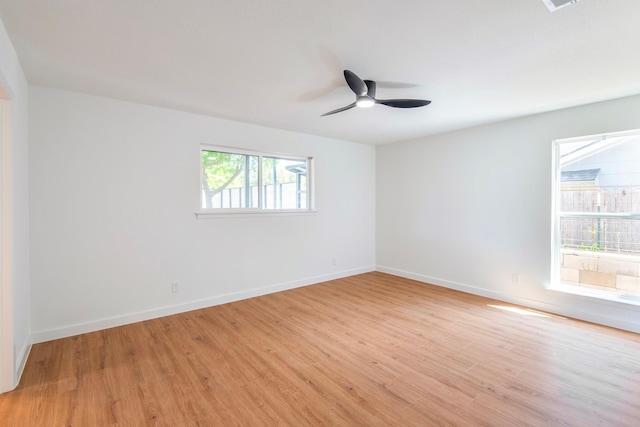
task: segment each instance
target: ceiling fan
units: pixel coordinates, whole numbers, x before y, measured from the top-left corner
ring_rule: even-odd
[[[356,101],[351,104],[323,114],[325,116],[348,110],[355,107],[368,108],[376,104],[380,104],[397,108],[412,108],[426,106],[432,102],[428,100],[410,99],[394,99],[384,100],[375,98],[376,92],[376,82],[369,80],[362,80],[354,73],[348,70],[344,70],[344,76],[347,83],[356,96]]]

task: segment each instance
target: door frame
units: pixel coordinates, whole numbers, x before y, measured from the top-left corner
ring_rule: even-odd
[[[4,87],[0,82],[0,393],[12,390],[16,387],[15,353],[14,349],[13,324],[12,268],[13,262],[12,214],[13,210],[12,201],[12,173],[11,102]]]

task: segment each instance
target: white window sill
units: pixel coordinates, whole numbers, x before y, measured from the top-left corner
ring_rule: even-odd
[[[219,211],[215,210],[207,210],[197,211],[195,215],[197,219],[217,219],[240,218],[276,217],[289,216],[308,216],[317,214],[318,210],[264,210],[256,209],[238,210],[220,209]]]
[[[595,299],[601,302],[609,302],[627,304],[640,307],[640,296],[626,295],[614,294],[604,291],[597,290],[559,283],[557,284],[548,285],[546,289],[585,297]]]

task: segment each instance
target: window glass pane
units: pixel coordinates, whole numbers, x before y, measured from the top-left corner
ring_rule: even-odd
[[[640,212],[640,201],[637,197],[637,192],[640,187],[640,136],[631,136],[602,138],[585,145],[584,142],[562,143],[559,147],[559,151],[565,151],[572,154],[560,157],[561,177],[561,212],[588,212],[623,213]]]
[[[258,156],[221,152],[215,151],[201,150],[202,187],[201,196],[202,201],[201,208],[255,208],[259,207],[258,192]]]
[[[267,209],[307,209],[307,162],[296,159],[291,159],[272,157],[263,157],[263,193],[264,207]]]
[[[568,252],[573,250],[593,252],[601,254],[613,254],[640,255],[640,221],[635,219],[602,217],[584,218],[560,217],[561,238],[561,245],[563,251]],[[636,265],[634,269],[638,269],[640,265],[640,258]],[[640,278],[638,284],[640,291]],[[591,268],[597,268],[593,264]]]

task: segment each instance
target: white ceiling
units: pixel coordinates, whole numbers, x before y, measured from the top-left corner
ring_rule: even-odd
[[[542,0],[235,0],[0,0],[0,13],[30,83],[182,110],[289,130],[372,144],[388,143],[505,119],[640,93],[640,0],[584,0],[550,14]],[[355,98],[341,75],[346,67],[364,79],[377,80],[379,98],[420,98],[433,100],[430,106],[414,109],[396,109],[378,105],[370,109],[355,109],[323,118],[320,114],[351,103]]]

